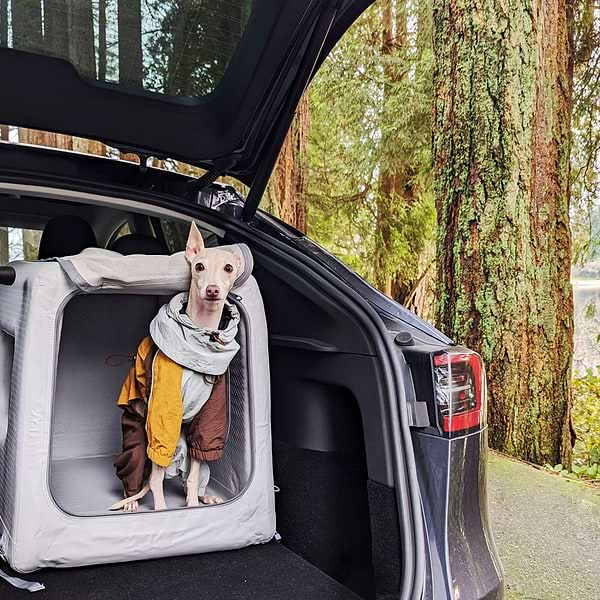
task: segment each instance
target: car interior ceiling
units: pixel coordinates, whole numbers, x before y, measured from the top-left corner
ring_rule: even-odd
[[[378,361],[367,336],[354,322],[351,314],[315,289],[300,275],[291,272],[278,261],[251,247],[255,262],[254,274],[263,296],[269,333],[274,477],[279,490],[276,496],[277,527],[285,546],[357,594],[368,599],[396,593],[400,586],[401,557],[397,509],[394,490],[369,478],[370,461],[375,461],[384,444],[381,438],[385,417],[384,410],[364,410],[368,406],[376,406],[382,393],[375,382],[380,380]],[[99,247],[108,247],[123,253],[165,254],[169,251],[159,219],[112,208],[32,197],[3,197],[0,226],[43,229],[56,218],[66,226],[85,228],[90,224]],[[114,239],[125,223],[129,225],[130,234]],[[52,253],[40,257],[62,255],[55,239]],[[221,243],[236,243],[227,234]],[[85,248],[92,242],[82,234]],[[77,218],[65,220],[66,214]]]

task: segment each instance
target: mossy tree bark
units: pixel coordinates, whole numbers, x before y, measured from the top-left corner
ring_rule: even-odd
[[[433,148],[438,218],[438,324],[452,338],[482,353],[488,370],[490,446],[535,463],[570,463],[572,442],[570,381],[573,343],[573,315],[570,279],[571,245],[569,222],[569,161],[572,70],[568,26],[570,8],[568,0],[434,0],[434,125]]]

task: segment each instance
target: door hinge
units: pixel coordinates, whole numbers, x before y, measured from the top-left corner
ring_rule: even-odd
[[[236,154],[215,160],[210,168],[200,177],[196,179],[192,179],[187,182],[186,196],[198,194],[203,190],[213,183],[220,177],[226,175],[229,169],[236,165],[240,157],[238,154]]]

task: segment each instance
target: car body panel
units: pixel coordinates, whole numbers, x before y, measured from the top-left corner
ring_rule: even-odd
[[[471,598],[491,600],[503,600],[504,580],[499,558],[494,543],[488,516],[486,475],[487,467],[487,429],[451,440],[413,429],[412,438],[418,470],[418,475],[429,546],[429,560],[426,592],[424,598],[430,600],[441,598]]]

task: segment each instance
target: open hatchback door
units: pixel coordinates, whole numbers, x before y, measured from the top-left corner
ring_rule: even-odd
[[[252,188],[246,203],[244,219],[253,216],[300,98],[313,73],[336,42],[372,0],[198,0],[78,2],[76,10],[68,9],[66,0],[39,3],[18,0],[11,3],[7,23],[0,25],[0,122],[99,140],[117,148],[144,156],[175,159],[203,167],[209,172],[198,188],[227,173]]]

